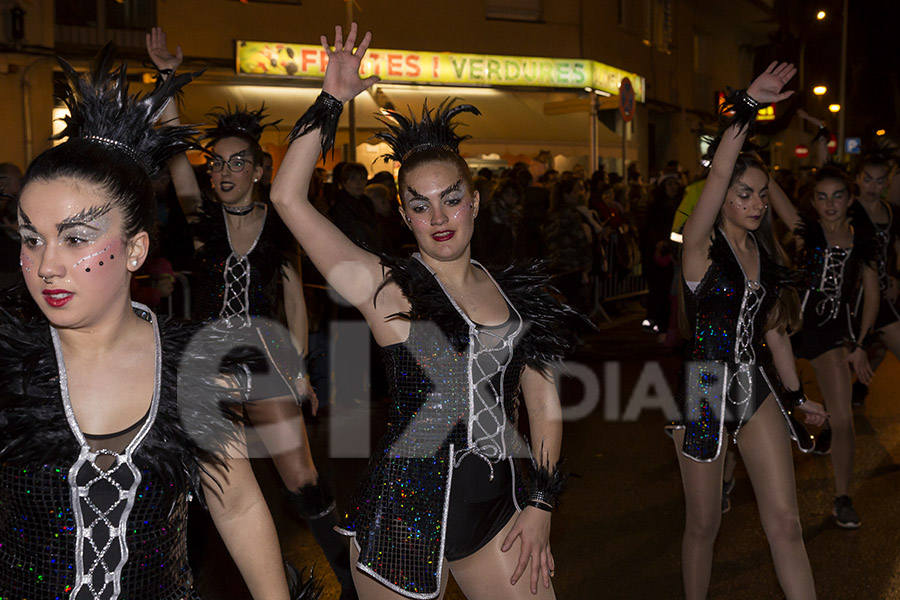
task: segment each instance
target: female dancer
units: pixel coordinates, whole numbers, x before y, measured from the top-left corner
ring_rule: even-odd
[[[24,316],[35,311],[32,302],[15,311],[7,301],[0,310],[0,558],[0,598],[64,597],[81,600],[197,598],[187,562],[186,534],[187,504],[192,492],[202,493],[217,527],[255,598],[287,599],[288,593],[274,525],[247,460],[233,453],[242,445],[239,432],[219,417],[221,402],[233,403],[239,388],[226,387],[206,356],[208,348],[186,347],[192,330],[161,325],[152,311],[129,300],[129,280],[146,259],[156,213],[150,175],[164,165],[165,158],[188,147],[185,128],[152,128],[166,102],[191,76],[174,77],[144,98],[128,97],[124,66],[110,72],[113,58],[110,44],[92,66],[92,74],[80,77],[68,63],[59,60],[69,82],[66,142],[39,155],[28,168],[19,206],[22,269],[29,293],[43,315]]]
[[[804,271],[807,287],[802,297],[803,327],[792,339],[795,356],[811,361],[829,416],[829,428],[823,431],[832,436],[831,455],[835,484],[833,512],[837,526],[856,529],[861,524],[849,494],[853,472],[855,437],[851,401],[852,392],[850,364],[861,382],[868,385],[872,374],[862,342],[872,330],[880,300],[876,270],[878,249],[872,238],[861,237],[847,213],[853,201],[848,180],[842,170],[834,166],[826,166],[817,170],[811,203],[818,216],[816,221],[801,216],[777,183],[770,183],[772,205],[782,220],[795,231],[799,254],[797,264]],[[851,305],[860,277],[865,301],[857,331],[851,318]]]
[[[321,36],[329,60],[322,94],[296,125],[291,145],[272,188],[272,202],[327,281],[361,311],[383,353],[392,393],[390,426],[368,466],[341,529],[353,537],[354,580],[361,598],[441,598],[446,581],[446,565],[469,598],[552,598],[553,559],[549,545],[550,515],[563,479],[556,465],[561,443],[560,403],[548,366],[568,343],[563,322],[575,314],[554,302],[544,290],[543,280],[520,270],[492,276],[470,257],[470,244],[479,202],[469,169],[456,150],[461,139],[453,133],[452,116],[462,111],[478,112],[469,105],[426,110],[420,123],[395,113],[391,133],[379,135],[393,147],[392,158],[399,160],[400,215],[416,237],[419,253],[408,259],[379,258],[350,242],[307,201],[307,187],[319,153],[331,146],[342,105],[376,81],[375,77],[360,81],[357,70],[371,38],[367,32],[355,53],[356,24],[352,25],[345,42],[338,26],[333,51]],[[529,455],[514,432],[520,388],[528,411],[537,473],[529,496],[515,494],[519,472],[512,458]]]
[[[711,574],[713,547],[720,523],[725,427],[734,436],[752,481],[779,582],[789,600],[815,598],[814,584],[799,523],[792,459],[785,422],[786,418],[793,436],[810,447],[811,438],[787,416],[791,405],[805,414],[807,422],[821,425],[827,417],[821,405],[804,400],[785,328],[791,317],[780,270],[772,255],[777,250],[766,214],[769,177],[760,161],[740,153],[750,124],[760,103],[779,101],[792,95],[781,90],[797,70],[791,65],[774,63],[743,92],[735,92],[731,99],[738,117],[722,133],[704,189],[683,230],[684,306],[690,329],[688,357],[677,393],[683,416],[674,434],[686,500],[686,523],[683,541],[683,576],[687,599],[706,598]],[[781,383],[793,392],[782,393]]]
[[[874,326],[878,343],[872,348],[871,367],[875,371],[884,358],[885,350],[889,350],[900,360],[900,313],[896,305],[900,291],[898,280],[898,258],[900,254],[900,220],[894,217],[895,206],[885,201],[884,196],[889,182],[890,162],[888,157],[878,153],[864,155],[857,168],[856,181],[857,195],[849,213],[862,239],[877,239],[879,247],[877,270],[878,280],[881,293],[881,300]],[[868,383],[860,380],[854,386],[854,402],[861,405],[868,392]]]
[[[211,140],[208,149],[212,157],[208,164],[217,201],[203,198],[189,162],[183,153],[169,161],[174,183],[182,203],[196,205],[199,197],[202,213],[195,229],[195,274],[193,319],[214,322],[225,331],[234,347],[245,346],[263,351],[270,360],[256,361],[254,380],[265,385],[254,385],[252,401],[244,406],[250,419],[258,430],[288,491],[288,500],[308,525],[342,586],[342,600],[355,598],[347,557],[348,543],[332,529],[337,522],[334,499],[320,482],[310,451],[299,401],[305,396],[313,398],[313,415],[317,404],[294,348],[302,354],[307,341],[307,320],[296,242],[276,214],[261,202],[255,202],[256,186],[262,174],[262,151],[258,139],[267,125],[262,107],[256,111],[236,110],[211,113],[218,123],[204,135]],[[164,79],[182,63],[180,46],[174,55],[167,49],[165,32],[157,26],[147,37],[148,53]],[[283,291],[283,302],[291,340],[277,323],[279,283]],[[179,121],[174,101],[161,116],[165,124]],[[271,364],[278,373],[263,375]]]

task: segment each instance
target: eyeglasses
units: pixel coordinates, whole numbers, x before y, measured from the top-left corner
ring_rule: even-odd
[[[238,173],[242,172],[247,164],[254,165],[253,161],[245,158],[237,157],[233,157],[226,161],[218,158],[207,161],[207,166],[211,172],[219,172],[223,170],[226,164],[232,173]]]

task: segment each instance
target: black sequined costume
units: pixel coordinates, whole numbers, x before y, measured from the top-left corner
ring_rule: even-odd
[[[895,303],[888,302],[883,295],[889,284],[889,278],[898,276],[897,269],[897,257],[894,247],[895,242],[900,238],[900,220],[894,219],[892,206],[888,202],[881,201],[889,216],[888,222],[883,224],[875,224],[859,200],[850,206],[848,212],[862,239],[873,239],[878,241],[878,250],[877,269],[880,289],[883,294],[873,330],[875,331],[900,320],[900,314]],[[860,289],[856,309],[860,307],[862,298]]]
[[[692,332],[675,395],[681,418],[672,427],[686,429],[682,451],[689,458],[702,462],[714,461],[721,451],[725,427],[735,435],[750,418],[771,390],[787,422],[791,436],[805,452],[812,448],[812,438],[779,399],[783,390],[764,339],[766,321],[783,286],[791,284],[788,270],[777,265],[759,245],[759,282],[748,281],[724,233],[715,231],[709,251],[710,266],[696,289],[692,291],[683,280],[686,315]]]
[[[102,442],[88,438],[79,430],[69,399],[64,366],[55,333],[42,318],[26,323],[0,308],[0,546],[0,598],[63,598],[77,600],[124,598],[155,600],[197,599],[187,559],[186,526],[189,494],[198,489],[202,461],[218,462],[218,451],[204,440],[218,440],[217,445],[234,438],[222,402],[234,402],[233,392],[219,387],[209,368],[218,370],[190,340],[192,331],[185,327],[166,326],[161,334],[153,314],[138,304],[134,310],[152,322],[157,336],[156,387],[148,414],[127,434],[123,449],[111,450]],[[192,401],[176,405],[176,393]]]
[[[192,320],[215,323],[216,327],[229,334],[229,342],[234,351],[231,357],[248,366],[253,372],[252,388],[253,400],[289,395],[298,400],[293,380],[303,372],[302,361],[291,342],[289,333],[277,320],[279,307],[278,296],[283,267],[290,264],[296,253],[296,241],[275,211],[267,209],[264,223],[255,242],[243,256],[233,250],[224,211],[219,204],[206,199],[201,219],[194,227],[194,237],[201,245],[195,252]]]
[[[520,393],[520,378],[526,365],[544,369],[573,345],[569,327],[579,319],[578,314],[555,301],[546,291],[546,280],[525,269],[509,269],[494,276],[510,310],[509,330],[502,335],[507,353],[483,361],[484,332],[457,306],[428,267],[416,256],[406,259],[382,259],[390,270],[389,281],[396,283],[410,303],[410,311],[401,317],[411,320],[408,341],[382,348],[392,397],[388,433],[381,439],[356,491],[341,530],[355,538],[360,550],[358,567],[398,593],[411,598],[434,598],[440,593],[440,573],[446,554],[448,511],[454,474],[459,464],[482,465],[485,485],[493,476],[507,478],[506,494],[517,508],[522,505],[524,492],[516,459],[530,455],[516,430]],[[491,521],[495,515],[478,515],[479,521]],[[488,394],[478,387],[490,381]]]
[[[803,314],[803,324],[801,330],[791,338],[795,355],[799,358],[812,359],[849,341],[857,341],[852,312],[854,297],[864,263],[876,267],[880,245],[871,237],[860,236],[857,229],[853,228],[853,244],[849,249],[829,245],[822,227],[818,221],[803,219],[802,225],[794,232],[803,242],[802,248],[798,254],[796,264],[802,272],[806,289],[801,298]]]

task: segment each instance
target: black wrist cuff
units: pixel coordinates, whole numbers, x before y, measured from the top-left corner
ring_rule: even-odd
[[[288,137],[288,141],[292,142],[314,130],[320,130],[321,134],[322,157],[324,158],[328,150],[333,148],[338,124],[343,107],[343,102],[323,91],[297,122]]]
[[[562,461],[557,462],[552,469],[545,465],[539,465],[533,457],[530,462],[529,493],[526,505],[550,512],[558,505],[559,499],[565,487],[567,476],[561,469]]]
[[[742,131],[750,126],[756,119],[757,114],[759,110],[768,106],[757,101],[748,95],[746,90],[735,90],[728,88],[729,92],[722,105],[720,111],[720,116],[732,112],[734,113],[726,120],[721,129],[723,132],[736,125],[739,131]]]
[[[799,388],[793,391],[786,390],[784,397],[786,404],[791,407],[797,407],[805,403],[807,400],[805,396],[803,385],[801,381]]]

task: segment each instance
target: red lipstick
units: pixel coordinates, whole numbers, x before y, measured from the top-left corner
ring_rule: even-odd
[[[60,289],[52,289],[50,290],[44,290],[42,293],[44,298],[48,305],[55,308],[61,307],[68,303],[74,296],[72,292]]]
[[[440,242],[445,242],[451,239],[455,235],[455,231],[440,231],[433,234],[432,233],[432,237],[435,241]]]

